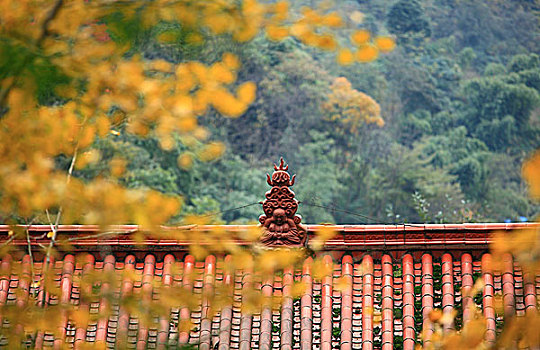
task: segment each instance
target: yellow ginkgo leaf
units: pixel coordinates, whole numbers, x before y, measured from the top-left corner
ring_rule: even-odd
[[[366,30],[359,30],[355,32],[354,32],[351,37],[352,41],[357,45],[362,45],[367,43],[370,39],[370,32]]]
[[[239,68],[240,66],[240,62],[237,56],[229,52],[223,54],[222,61],[228,68],[235,70]]]
[[[46,236],[48,237],[46,238],[52,238],[56,235],[55,234],[53,231],[49,231],[51,232],[48,232]]]
[[[269,39],[275,41],[283,40],[285,38],[289,35],[289,31],[286,27],[273,25],[270,25],[266,27],[266,33]]]
[[[177,159],[178,166],[183,169],[186,170],[190,169],[192,166],[193,162],[193,158],[191,154],[187,153],[182,153],[184,154],[179,155]]]
[[[322,22],[325,25],[329,27],[333,27],[335,28],[340,27],[343,25],[343,21],[341,17],[338,13],[334,12],[328,14],[323,17]]]
[[[538,150],[529,160],[524,163],[522,173],[529,186],[529,192],[532,197],[537,200],[540,200],[540,150]]]
[[[256,86],[254,82],[246,82],[244,83],[238,87],[237,91],[238,99],[242,102],[246,104],[250,104],[255,100],[256,96]]]
[[[349,49],[344,48],[346,49],[343,49],[339,50],[337,57],[337,62],[342,65],[349,65],[353,63],[354,61],[354,56],[353,52]]]
[[[375,44],[380,51],[384,53],[386,53],[392,51],[395,47],[395,40],[390,37],[384,36],[380,36],[382,37],[377,37],[375,40]]]
[[[378,57],[378,50],[376,46],[369,44],[367,44],[360,47],[359,48],[356,54],[356,57],[359,62],[365,63],[373,61]]]

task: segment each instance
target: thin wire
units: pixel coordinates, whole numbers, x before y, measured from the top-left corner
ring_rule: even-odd
[[[372,221],[372,223],[380,223],[382,220],[370,217],[366,215],[334,207],[329,207],[312,203],[303,201],[299,203],[306,205],[331,210],[335,212],[341,212],[345,213],[366,219],[370,221]],[[418,225],[403,223],[398,223],[394,225],[399,225],[424,228],[424,225]]]
[[[308,202],[301,201],[300,203],[306,205],[331,210],[335,212],[341,212],[360,217],[368,220],[374,222],[380,221],[378,220],[365,215],[334,207],[329,207],[312,203]]]
[[[219,211],[203,215],[200,217],[208,217],[233,211],[256,205],[260,204],[260,202],[257,202],[253,203],[237,207],[221,211]]]
[[[340,212],[363,218],[363,219],[371,221],[373,223],[380,223],[383,221],[360,213],[354,212],[347,210],[334,207],[330,207],[303,201],[298,202],[300,203],[309,206],[330,210],[334,212]],[[252,206],[262,204],[259,202],[252,203],[237,207],[202,215],[202,217],[208,217],[226,213],[238,210]],[[398,223],[394,225],[400,225],[412,227],[416,227],[425,228],[425,225],[418,225],[403,223]]]

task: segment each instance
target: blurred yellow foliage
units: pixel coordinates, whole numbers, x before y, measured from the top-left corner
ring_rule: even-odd
[[[367,43],[370,40],[371,36],[370,32],[366,30],[358,30],[353,33],[351,37],[352,41],[357,45],[363,45]]]
[[[137,224],[139,229],[131,236],[141,245],[151,236],[191,240],[190,252],[197,259],[203,259],[211,252],[230,253],[229,267],[257,273],[269,274],[300,263],[304,257],[302,252],[279,251],[254,254],[234,243],[235,238],[223,231],[200,232],[197,227],[209,222],[209,216],[185,216],[189,228],[168,231],[162,227],[181,210],[182,197],[162,194],[156,191],[124,188],[120,181],[128,166],[127,158],[115,157],[107,164],[109,168],[93,180],[74,178],[74,170],[102,162],[100,153],[91,147],[98,138],[153,135],[164,150],[174,149],[179,139],[188,150],[177,158],[178,167],[188,170],[192,167],[196,158],[207,162],[219,157],[226,151],[223,143],[208,141],[209,132],[198,124],[198,118],[212,109],[225,116],[240,117],[256,99],[257,88],[254,82],[237,82],[240,58],[229,52],[209,65],[195,60],[176,64],[163,59],[148,60],[130,52],[129,40],[116,39],[108,19],[121,13],[123,24],[141,21],[142,29],[149,30],[158,23],[178,21],[187,32],[186,43],[203,44],[207,37],[224,34],[239,42],[250,40],[262,32],[273,40],[282,40],[291,36],[314,47],[337,52],[339,64],[353,64],[355,54],[336,40],[331,30],[347,25],[340,15],[327,7],[305,8],[295,18],[286,1],[267,3],[251,0],[233,2],[217,0],[203,1],[180,0],[124,1],[0,0],[0,37],[7,42],[14,42],[28,52],[23,61],[0,81],[0,211],[29,220],[44,220],[52,230],[43,236],[51,242],[42,248],[49,263],[58,251],[71,249],[68,241],[57,240],[58,224],[96,224],[105,231],[111,224]],[[118,295],[109,291],[121,289],[120,283],[141,282],[141,276],[126,270],[121,277],[104,271],[73,275],[80,287],[81,299],[105,298],[110,306],[98,315],[85,313],[73,305],[61,301],[57,307],[41,308],[38,295],[29,296],[27,313],[11,308],[2,309],[2,317],[13,325],[24,324],[26,332],[45,331],[58,334],[60,323],[67,318],[82,327],[110,313],[112,304],[126,309],[143,324],[154,322],[151,311],[165,316],[172,307],[196,308],[198,299],[187,289],[152,285],[159,293],[159,300]],[[54,91],[63,102],[57,105],[40,105],[36,97],[36,83],[25,70],[28,65],[46,60],[70,79]],[[334,85],[332,98],[349,97],[350,107],[342,107],[344,122],[355,126],[355,117],[367,122],[382,123],[375,102],[346,85]],[[58,298],[61,294],[54,272],[44,269],[39,279],[30,283],[38,292]],[[259,306],[263,299],[258,291],[246,289],[244,306],[251,310]],[[321,277],[331,273],[332,265],[317,258],[313,263],[313,275]],[[318,233],[312,248],[320,249],[335,233],[330,227]],[[158,42],[173,46],[181,37],[177,32],[166,31],[157,35]],[[363,30],[352,36],[356,44],[369,45],[370,34]],[[223,294],[205,295],[219,306],[231,303]],[[256,228],[240,236],[249,241],[256,241],[260,233]],[[59,156],[68,159],[67,170],[54,165]],[[183,321],[174,326],[181,330],[190,330],[194,325]],[[305,285],[294,284],[293,295],[302,294]],[[388,51],[389,44],[384,42],[376,44],[382,53]],[[14,229],[9,234],[10,239],[25,235]],[[365,57],[356,53],[357,61],[366,61]]]
[[[357,51],[356,53],[356,57],[359,62],[365,63],[373,61],[378,58],[378,48],[371,44],[365,44],[361,46],[360,46]]]
[[[379,51],[383,52],[383,53],[392,51],[395,47],[395,42],[392,38],[388,37],[378,37],[376,38],[375,39],[375,43]]]
[[[527,182],[529,186],[529,192],[532,197],[539,201],[540,201],[540,150],[537,150],[529,160],[524,163],[522,172],[524,178]]]
[[[348,48],[344,48],[339,51],[337,56],[337,60],[339,64],[344,65],[350,65],[355,62],[353,61],[355,60],[353,52],[349,49]]]

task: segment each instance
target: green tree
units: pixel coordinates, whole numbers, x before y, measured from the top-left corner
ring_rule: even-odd
[[[419,1],[417,0],[400,0],[393,5],[390,10],[387,17],[387,26],[390,32],[401,38],[412,36],[429,37],[431,34],[430,24]]]

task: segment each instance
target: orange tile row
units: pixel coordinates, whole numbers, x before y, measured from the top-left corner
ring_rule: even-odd
[[[423,343],[429,344],[435,328],[430,316],[434,309],[441,309],[444,315],[459,312],[454,321],[444,325],[444,332],[460,328],[472,318],[468,305],[475,304],[487,319],[486,341],[492,342],[506,317],[537,311],[540,298],[540,275],[526,277],[510,256],[506,256],[502,271],[491,270],[491,254],[444,254],[439,257],[426,253],[414,256],[408,253],[395,260],[390,254],[374,255],[342,254],[338,257],[324,254],[322,261],[334,271],[320,280],[313,278],[310,257],[298,268],[289,268],[269,279],[263,280],[248,271],[228,271],[228,258],[209,256],[203,261],[196,261],[192,256],[167,254],[162,260],[149,253],[141,259],[129,254],[122,259],[110,254],[102,259],[89,255],[82,262],[69,254],[52,263],[60,295],[43,295],[36,283],[40,278],[44,262],[34,262],[34,281],[31,280],[31,262],[28,254],[18,261],[7,255],[2,258],[0,285],[0,306],[10,305],[24,310],[30,295],[38,295],[37,300],[48,305],[73,304],[84,313],[103,313],[108,307],[106,299],[90,302],[80,297],[81,291],[75,277],[95,271],[131,272],[138,278],[122,280],[119,289],[113,292],[107,282],[100,285],[102,293],[114,292],[123,295],[133,295],[142,300],[156,300],[161,295],[154,287],[157,281],[165,288],[183,288],[201,296],[199,305],[191,311],[184,307],[172,308],[168,316],[159,316],[155,327],[146,327],[124,307],[113,305],[113,313],[84,328],[78,327],[63,313],[57,333],[38,332],[32,340],[33,347],[72,345],[77,348],[86,343],[102,343],[111,348],[122,344],[132,348],[143,349],[149,347],[163,348],[188,343],[196,345],[201,349],[358,349],[392,349],[398,347],[413,349],[423,328]],[[281,308],[265,307],[251,314],[243,312],[244,290],[251,288],[262,290],[263,297],[284,296]],[[233,302],[216,314],[210,312],[212,305],[207,296],[223,286],[230,286]],[[303,281],[306,287],[302,295],[296,298],[292,296],[293,284]],[[24,332],[23,325],[10,324],[2,316],[1,324],[16,333]],[[477,295],[467,295],[479,277],[484,279],[484,285]],[[177,325],[184,320],[190,320],[194,326],[190,331],[182,331]],[[495,298],[503,299],[503,311],[497,311]]]

